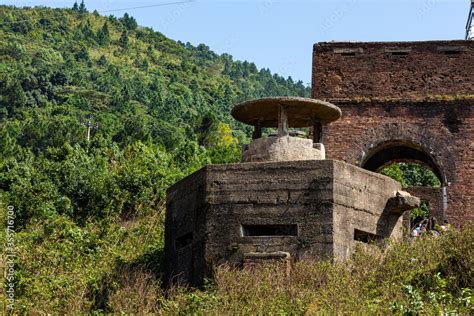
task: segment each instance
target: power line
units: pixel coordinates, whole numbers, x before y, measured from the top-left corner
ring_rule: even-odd
[[[157,4],[153,5],[141,6],[132,7],[119,9],[115,9],[99,11],[100,13],[104,13],[120,11],[132,10],[139,9],[154,7],[166,6],[171,5],[179,4],[188,3],[194,2],[196,0],[185,0],[187,1],[182,1],[165,3]]]
[[[190,3],[196,1],[194,0],[184,0],[186,1],[181,1],[171,2],[156,4],[152,5],[140,6],[125,8],[115,9],[97,11],[100,13],[105,13],[123,11],[139,9],[155,7],[167,6],[179,4]],[[0,25],[1,25],[26,22],[30,21],[35,18],[31,18],[29,19],[14,21],[8,21],[0,23]],[[63,9],[67,9],[69,8],[65,8]]]

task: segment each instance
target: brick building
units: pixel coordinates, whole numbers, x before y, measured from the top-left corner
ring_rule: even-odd
[[[465,220],[473,220],[474,139],[474,41],[452,41],[406,42],[381,42],[373,43],[341,42],[319,43],[314,45],[313,60],[312,97],[329,101],[342,108],[342,119],[325,127],[323,143],[328,147],[327,158],[342,160],[375,172],[394,162],[413,161],[429,166],[441,181],[441,188],[414,188],[409,190],[430,204],[430,213],[438,218],[448,218],[453,224],[462,225]]]

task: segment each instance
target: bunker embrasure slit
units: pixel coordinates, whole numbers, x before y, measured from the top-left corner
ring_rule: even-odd
[[[175,245],[176,249],[180,249],[185,247],[189,245],[193,242],[193,233],[191,232],[189,232],[185,234],[177,238],[176,237]]]
[[[250,225],[242,225],[242,237],[279,237],[294,236],[298,236],[298,228],[297,224],[284,224],[262,225]]]
[[[408,56],[409,52],[405,51],[394,51],[390,53],[392,54],[390,55],[395,56]]]
[[[378,235],[374,234],[364,231],[358,229],[354,229],[354,240],[359,241],[364,243],[368,243],[380,241],[384,238],[383,237]]]

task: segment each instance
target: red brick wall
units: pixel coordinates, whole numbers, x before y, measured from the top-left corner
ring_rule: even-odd
[[[438,41],[432,42],[363,43],[327,43],[315,44],[313,55],[313,97],[330,101],[341,107],[343,114],[340,120],[324,127],[324,140],[328,158],[339,159],[363,167],[372,155],[380,149],[408,147],[424,153],[425,161],[430,161],[436,167],[447,192],[447,203],[446,216],[454,225],[463,225],[466,220],[474,220],[473,186],[474,172],[474,81],[474,41]]]
[[[313,97],[325,99],[364,97],[399,98],[411,99],[439,95],[474,94],[474,41],[433,41],[429,42],[396,42],[374,43],[322,43],[314,45],[313,56]]]
[[[363,166],[365,161],[382,146],[401,145],[419,149],[425,153],[436,165],[439,169],[448,193],[448,202],[447,217],[451,222],[461,225],[464,220],[474,220],[473,202],[474,156],[474,99],[448,102],[369,102],[355,104],[351,103],[335,102],[341,108],[343,113],[341,119],[325,127],[323,141],[325,145],[328,158],[342,160],[356,165]]]
[[[408,192],[413,195],[419,197],[423,201],[427,202],[429,206],[430,210],[430,217],[435,217],[438,224],[442,223],[444,219],[443,208],[443,202],[442,195],[443,193],[441,188],[425,187],[411,187],[404,189]]]

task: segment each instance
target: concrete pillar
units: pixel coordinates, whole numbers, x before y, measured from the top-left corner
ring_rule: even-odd
[[[442,218],[443,216],[442,220],[446,220],[447,219],[448,207],[448,195],[447,188],[448,187],[444,186],[440,189],[442,189],[442,211],[443,213]]]
[[[321,121],[317,118],[316,117],[313,121],[313,143],[321,143],[322,141],[322,125]]]
[[[257,121],[256,125],[254,127],[254,131],[252,135],[252,139],[254,139],[254,140],[262,137],[262,130],[261,126],[260,121]]]
[[[288,128],[288,119],[285,107],[281,105],[279,106],[278,115],[278,136],[280,137],[287,136],[289,135]]]

